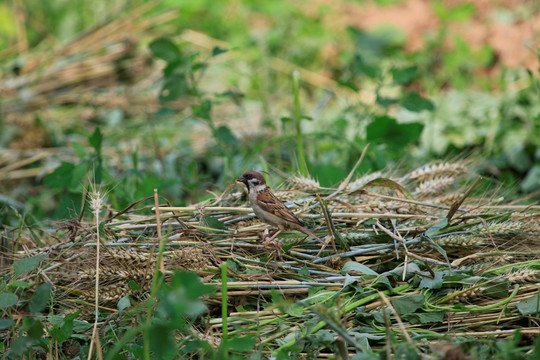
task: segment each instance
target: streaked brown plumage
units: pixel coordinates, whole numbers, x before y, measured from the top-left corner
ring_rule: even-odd
[[[311,231],[305,227],[304,223],[296,217],[292,211],[272,193],[270,189],[266,184],[264,177],[259,173],[255,171],[248,171],[241,176],[236,180],[245,184],[248,190],[248,195],[251,206],[257,216],[262,220],[267,223],[278,227],[278,232],[274,234],[270,240],[273,240],[283,229],[294,229],[314,238],[321,242],[324,241]]]

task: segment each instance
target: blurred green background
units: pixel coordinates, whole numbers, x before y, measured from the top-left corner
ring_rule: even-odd
[[[29,222],[66,218],[81,214],[84,189],[90,182],[105,184],[112,207],[121,209],[152,194],[154,188],[176,205],[201,201],[222,192],[240,174],[250,169],[268,170],[274,188],[289,174],[301,174],[318,179],[322,186],[334,186],[347,175],[369,142],[366,157],[357,171],[357,176],[382,169],[410,168],[434,161],[467,158],[478,173],[491,179],[493,187],[503,187],[509,196],[537,200],[540,187],[540,100],[538,30],[540,7],[536,1],[423,1],[411,0],[345,1],[154,1],[32,1],[14,0],[0,3],[0,147],[0,178],[3,224],[15,223],[23,213]]]

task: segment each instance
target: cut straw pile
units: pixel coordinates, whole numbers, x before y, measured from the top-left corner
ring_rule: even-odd
[[[382,338],[389,330],[407,342],[416,337],[460,336],[509,336],[519,326],[523,334],[538,334],[540,330],[528,321],[523,300],[538,294],[540,271],[539,234],[540,207],[510,204],[489,196],[473,196],[477,178],[469,173],[465,162],[444,162],[425,166],[398,178],[377,172],[343,182],[337,190],[322,189],[314,179],[292,177],[285,189],[274,190],[326,243],[322,252],[320,243],[292,230],[279,235],[280,245],[264,243],[260,238],[269,227],[254,217],[242,192],[226,193],[213,201],[182,208],[160,207],[160,224],[165,250],[162,265],[167,275],[180,268],[198,273],[206,284],[216,284],[217,294],[205,299],[212,315],[221,303],[219,266],[224,262],[228,263],[229,334],[252,334],[271,349],[291,346],[326,327],[345,337],[349,346],[358,347],[360,327],[371,336],[371,345],[384,344]],[[116,303],[127,294],[140,298],[148,293],[156,261],[158,236],[156,216],[139,215],[135,206],[120,212],[110,212],[104,220],[99,265],[99,305],[102,311],[116,312]],[[73,222],[55,233],[55,245],[40,248],[29,234],[15,258],[47,254],[46,259],[32,276],[41,276],[55,286],[57,305],[67,312],[82,308],[87,315],[92,314],[96,271],[96,229],[90,225]],[[201,327],[211,338],[219,338],[223,319],[217,316]],[[286,308],[271,303],[271,292],[276,292],[288,300]],[[387,314],[386,324],[376,322],[376,314]],[[411,310],[402,304],[408,299],[418,305]],[[234,311],[238,304],[253,311]],[[302,305],[289,311],[291,304]]]

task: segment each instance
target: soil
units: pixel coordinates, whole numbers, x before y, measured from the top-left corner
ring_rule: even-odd
[[[462,21],[450,20],[448,27],[448,39],[452,39],[456,35],[460,36],[474,49],[478,49],[486,45],[490,46],[495,52],[500,65],[508,67],[525,67],[535,72],[540,66],[540,3],[535,0],[443,0],[439,2],[445,7],[450,8],[470,3],[474,8],[473,15]],[[324,6],[326,10],[322,20],[331,28],[351,26],[369,30],[386,25],[391,25],[403,31],[407,36],[407,42],[406,49],[412,51],[421,50],[425,45],[425,37],[431,32],[437,31],[443,25],[441,20],[436,14],[434,8],[435,1],[427,0],[405,0],[389,5],[380,5],[373,1],[358,2],[354,1],[317,0],[317,4]],[[313,2],[310,6],[313,13]]]

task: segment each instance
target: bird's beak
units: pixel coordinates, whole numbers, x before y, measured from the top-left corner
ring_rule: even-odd
[[[246,181],[246,179],[242,176],[241,176],[237,178],[236,181],[237,182],[245,183]]]

